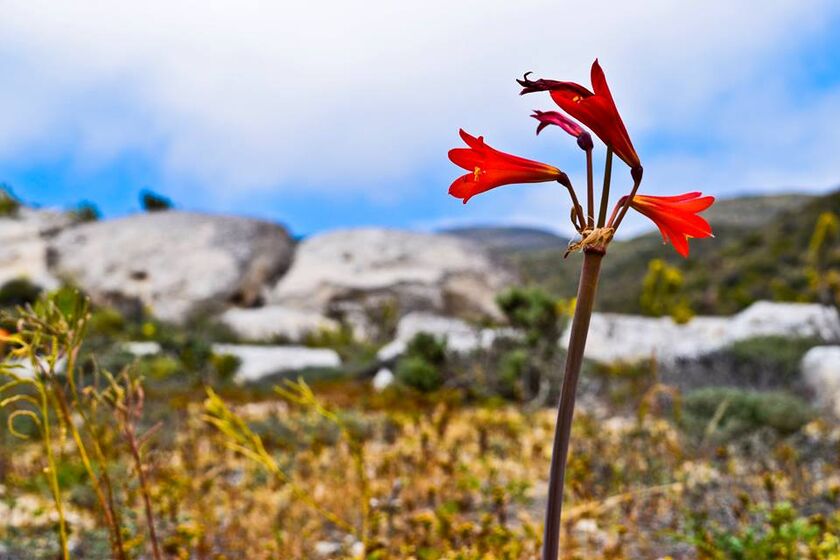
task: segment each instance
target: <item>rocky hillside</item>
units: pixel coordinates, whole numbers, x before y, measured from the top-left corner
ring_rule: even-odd
[[[295,339],[343,320],[362,330],[387,330],[405,313],[423,311],[478,320],[498,318],[493,299],[502,287],[518,280],[537,284],[562,297],[575,294],[579,254],[563,260],[567,240],[548,231],[518,227],[479,227],[452,229],[442,234],[426,234],[377,229],[327,232],[296,243],[281,225],[237,217],[204,215],[171,210],[139,214],[118,219],[80,223],[73,214],[20,207],[0,219],[0,284],[22,279],[49,290],[63,283],[77,285],[99,302],[137,313],[144,311],[177,323],[197,314],[221,315],[222,321],[247,338],[272,336]],[[691,259],[684,261],[663,245],[657,233],[614,243],[605,264],[599,306],[604,311],[637,312],[641,282],[650,259],[663,258],[684,272],[686,293],[698,314],[734,313],[755,301],[803,299],[805,251],[819,213],[829,209],[840,213],[840,192],[818,198],[799,195],[742,198],[720,201],[706,213],[716,233],[716,240],[693,244]]]
[[[630,240],[614,242],[611,246],[609,258],[605,259],[598,305],[602,311],[638,313],[641,284],[650,260],[660,258],[679,268],[685,278],[685,292],[695,311],[707,314],[733,313],[758,300],[801,300],[805,283],[805,259],[808,244],[819,215],[826,211],[840,212],[840,191],[823,196],[815,197],[799,195],[736,198],[717,202],[706,214],[715,231],[716,239],[692,243],[690,259],[684,260],[669,248],[663,248],[660,235],[654,232]],[[573,255],[563,261],[563,249],[549,249],[540,251],[508,251],[505,256],[506,261],[521,272],[524,281],[538,284],[559,295],[568,297],[575,293],[580,255]]]
[[[556,250],[567,246],[568,240],[549,231],[537,228],[523,227],[501,227],[487,226],[485,227],[467,227],[444,230],[443,233],[470,240],[484,247],[494,253],[504,254],[514,252],[527,252],[545,250]]]

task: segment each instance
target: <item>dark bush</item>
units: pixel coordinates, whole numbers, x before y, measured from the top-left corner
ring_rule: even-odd
[[[767,336],[748,339],[736,342],[729,348],[729,352],[739,364],[749,364],[770,372],[781,378],[789,379],[798,375],[801,359],[810,348],[819,344],[819,341],[812,338],[794,338],[778,336]]]
[[[406,355],[423,359],[433,365],[443,365],[445,361],[446,341],[439,339],[432,334],[421,332],[414,336],[407,345],[406,351]]]
[[[675,365],[664,367],[663,381],[686,390],[718,385],[737,387],[756,390],[790,390],[798,393],[806,391],[800,376],[800,362],[807,350],[821,342],[817,339],[809,338],[793,338],[774,336],[767,336],[748,339],[737,342],[728,347],[701,357],[681,361]]]
[[[87,201],[82,201],[76,208],[71,211],[71,215],[74,222],[79,223],[95,222],[101,219],[102,215],[98,208],[94,203]]]
[[[14,194],[10,186],[5,183],[0,183],[0,217],[16,217],[21,206],[21,202]]]
[[[522,398],[522,393],[521,382],[527,371],[529,360],[529,354],[527,350],[521,349],[514,349],[502,354],[499,364],[498,379],[499,391],[505,398]]]
[[[172,209],[173,205],[172,201],[168,198],[148,190],[145,190],[140,193],[140,198],[141,206],[145,212],[149,212],[162,211]]]
[[[8,281],[0,287],[0,307],[15,307],[33,303],[37,300],[43,289],[24,278],[19,278]]]

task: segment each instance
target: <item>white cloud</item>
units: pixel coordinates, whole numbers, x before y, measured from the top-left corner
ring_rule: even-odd
[[[547,155],[552,142],[535,143],[527,112],[548,102],[535,96],[519,98],[513,79],[526,69],[554,77],[587,81],[590,59],[600,56],[637,144],[656,134],[688,135],[705,128],[727,153],[656,151],[646,162],[652,190],[678,182],[680,188],[713,180],[744,187],[825,182],[840,176],[840,163],[827,156],[838,144],[838,92],[802,107],[786,84],[785,68],[796,66],[784,56],[797,43],[824,32],[839,10],[830,0],[732,3],[728,1],[678,2],[667,0],[574,3],[545,0],[487,0],[406,2],[317,0],[308,2],[55,2],[30,0],[3,3],[0,14],[0,161],[69,157],[78,167],[97,167],[131,151],[158,162],[165,181],[195,185],[214,195],[303,186],[321,193],[337,189],[369,195],[373,186],[395,184],[440,163],[459,126],[483,134],[502,148]],[[508,218],[548,222],[564,204],[549,202],[551,190],[535,189],[503,209]]]

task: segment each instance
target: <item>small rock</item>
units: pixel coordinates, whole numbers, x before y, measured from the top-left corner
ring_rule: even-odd
[[[314,545],[315,553],[320,556],[325,557],[336,554],[340,552],[342,548],[342,544],[337,542],[327,541],[319,541]]]
[[[161,346],[158,342],[152,341],[132,341],[122,344],[125,351],[137,357],[149,356],[159,354],[161,351]]]
[[[361,558],[365,551],[365,547],[363,543],[357,540],[350,548],[351,555],[355,558]]]
[[[394,374],[389,369],[385,368],[381,368],[375,375],[372,381],[372,384],[375,390],[379,391],[383,390],[392,384],[395,378]]]

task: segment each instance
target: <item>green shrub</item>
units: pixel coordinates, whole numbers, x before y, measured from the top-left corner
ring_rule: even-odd
[[[505,315],[510,325],[521,331],[525,338],[516,344],[526,350],[527,363],[520,365],[520,396],[525,399],[531,399],[542,394],[549,395],[543,390],[552,382],[557,382],[551,376],[555,374],[554,359],[559,351],[557,341],[562,331],[564,317],[571,314],[574,305],[572,300],[564,300],[555,298],[538,287],[513,287],[500,294],[495,301]]]
[[[415,335],[407,344],[406,351],[399,360],[395,372],[395,377],[405,385],[424,392],[434,391],[442,386],[444,382],[444,375],[443,371],[446,361],[446,342],[428,333],[421,332]]]
[[[146,379],[157,381],[168,379],[178,374],[182,367],[179,361],[173,357],[168,355],[155,355],[141,358],[136,365],[138,375]]]
[[[648,270],[642,284],[642,292],[640,298],[640,307],[644,314],[656,317],[670,316],[678,323],[686,323],[694,315],[686,297],[683,293],[684,278],[682,273],[677,267],[669,265],[663,260],[659,258],[649,261]]]
[[[440,388],[443,383],[443,378],[440,369],[423,358],[418,356],[406,356],[399,360],[395,373],[395,377],[402,383],[423,392],[430,392]]]
[[[443,365],[445,361],[446,344],[445,340],[440,339],[429,333],[421,332],[417,334],[408,342],[405,354],[408,356],[420,358],[433,365]]]
[[[782,392],[758,392],[722,387],[709,387],[696,390],[686,395],[683,402],[682,428],[690,435],[697,438],[708,438],[723,442],[748,434],[762,427],[768,427],[783,435],[789,434],[797,431],[814,417],[814,412],[806,402],[796,396]]]
[[[503,353],[499,361],[499,371],[498,375],[499,391],[504,397],[511,398],[521,398],[522,391],[521,382],[525,376],[529,363],[529,351],[522,349],[514,349]]]
[[[100,335],[114,338],[123,334],[127,326],[126,321],[122,314],[118,311],[112,308],[102,307],[93,310],[88,321],[88,333],[91,335]]]
[[[513,287],[498,295],[496,299],[497,304],[512,326],[520,329],[524,332],[529,345],[536,346],[546,340],[550,340],[553,346],[559,335],[561,326],[559,322],[563,302],[553,297],[539,287]]]
[[[241,359],[235,355],[227,354],[214,354],[211,359],[211,362],[216,378],[224,382],[232,381],[241,364]]]

